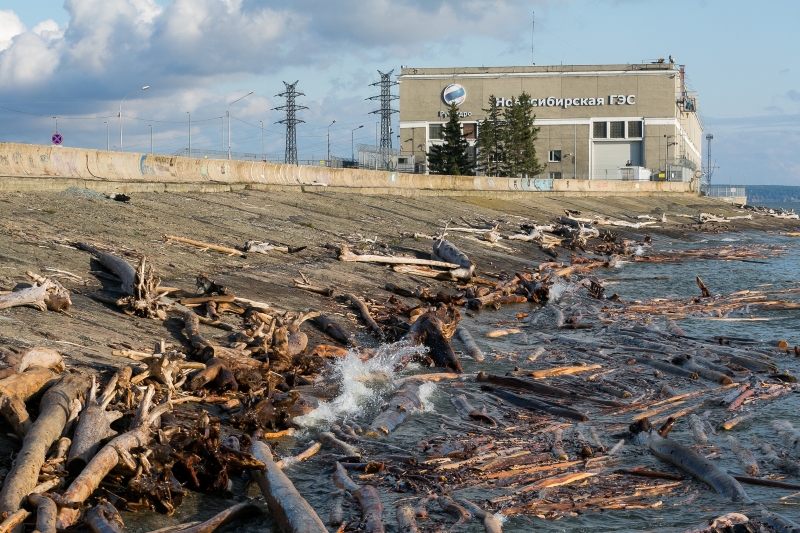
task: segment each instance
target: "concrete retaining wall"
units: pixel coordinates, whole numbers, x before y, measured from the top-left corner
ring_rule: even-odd
[[[274,164],[270,163],[191,158],[0,142],[0,191],[47,190],[61,190],[70,186],[80,186],[104,192],[197,191],[208,192],[247,188],[277,190],[313,190],[318,187],[345,193],[417,196],[423,195],[511,197],[527,193],[542,193],[555,196],[630,195],[681,195],[691,193],[690,184],[669,182],[635,182],[588,180],[557,180],[421,175],[392,172]]]

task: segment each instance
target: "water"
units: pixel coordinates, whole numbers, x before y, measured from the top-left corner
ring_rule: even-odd
[[[626,262],[613,269],[594,271],[599,278],[615,278],[607,284],[606,295],[616,292],[625,302],[671,296],[684,298],[700,294],[694,278],[699,275],[713,293],[730,293],[742,290],[786,289],[800,286],[800,240],[766,233],[736,233],[723,235],[699,235],[689,242],[655,236],[652,249],[643,247],[642,254],[663,250],[771,243],[789,246],[782,256],[762,261],[687,261],[680,263]],[[675,494],[652,499],[662,501],[661,507],[649,509],[609,510],[551,520],[519,515],[507,517],[502,530],[508,533],[536,531],[590,532],[635,531],[681,531],[727,512],[738,511],[756,518],[759,512],[722,500],[707,487],[695,481],[685,481]],[[306,447],[318,431],[333,423],[354,422],[365,428],[389,396],[398,378],[429,370],[412,365],[397,373],[392,367],[403,357],[420,349],[398,344],[382,347],[374,358],[362,361],[355,352],[335,363],[334,378],[341,388],[338,396],[299,420],[308,430],[279,442],[276,452],[285,458]],[[524,327],[538,313],[550,313],[551,309],[528,304],[506,306],[499,311],[482,311],[463,319],[487,357],[480,363],[462,356],[465,374],[483,370],[497,375],[509,372],[516,366],[528,367],[548,363],[559,364],[559,356],[541,341],[542,327]],[[756,316],[770,318],[770,322],[726,322],[688,318],[677,322],[687,335],[707,338],[721,336],[757,339],[765,347],[774,347],[781,338],[791,345],[800,344],[797,311],[752,311]],[[433,436],[457,433],[444,425],[441,415],[459,418],[449,400],[454,391],[448,382],[424,387],[425,405],[423,411],[412,414],[386,441],[406,450]],[[737,426],[731,433],[752,449],[758,459],[763,457],[754,444],[763,441],[779,444],[768,422],[781,418],[800,426],[798,395],[788,394],[773,400],[758,402],[744,409],[758,416]],[[334,489],[328,449],[306,462],[289,465],[284,470],[324,521],[328,519],[330,494]],[[800,521],[800,498],[781,499],[792,491],[744,485],[749,497],[796,521]],[[599,474],[608,476],[615,468],[639,466],[662,471],[673,471],[643,449],[627,445],[621,451],[622,462]],[[204,517],[231,503],[192,495],[177,514],[184,519]],[[608,445],[617,442],[605,428],[629,422],[632,415],[604,416],[591,409],[590,421]],[[394,493],[381,489],[388,531],[395,531],[394,506],[400,499],[415,504],[414,494]],[[723,454],[715,463],[741,476],[740,468],[720,437],[709,433],[710,442]],[[561,280],[551,289],[552,300],[564,304],[585,288]],[[681,417],[668,437],[687,445],[694,444],[687,417]],[[460,490],[454,495],[480,502],[505,493],[505,489]],[[268,518],[249,521],[237,528],[245,533],[276,531]],[[773,361],[783,370],[800,375],[795,356],[776,356]],[[488,339],[485,334],[493,329],[522,326],[523,334]],[[481,523],[473,520],[458,529],[465,533],[484,531]],[[688,392],[712,386],[705,381],[683,385],[679,392]],[[477,392],[477,385],[469,382],[463,390]],[[442,523],[445,530],[454,521],[448,518]],[[357,505],[348,508],[358,517]],[[154,527],[134,527],[141,532]],[[437,505],[429,505],[432,516]],[[582,332],[566,332],[580,337]],[[795,293],[787,299],[800,299]],[[704,447],[706,456],[713,449]],[[712,417],[719,419],[718,408]],[[471,400],[480,409],[478,400]]]

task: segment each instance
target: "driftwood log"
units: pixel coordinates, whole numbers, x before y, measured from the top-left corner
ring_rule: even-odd
[[[15,374],[0,380],[0,414],[13,427],[15,432],[20,438],[24,438],[31,426],[31,420],[25,404],[31,397],[55,383],[58,378],[56,373],[46,368],[32,368],[27,371]]]
[[[102,500],[85,512],[84,522],[93,533],[123,533],[124,529],[124,524],[120,515],[116,508],[107,501]]]
[[[452,269],[460,268],[460,264],[445,261],[421,259],[417,258],[391,256],[369,255],[358,255],[350,252],[348,246],[342,246],[339,251],[339,260],[345,262],[365,262],[387,264],[395,264],[431,266]]]
[[[29,271],[28,275],[35,279],[36,284],[7,294],[0,295],[0,309],[22,306],[30,306],[43,311],[49,310],[54,311],[68,311],[71,305],[69,293],[60,283],[49,278],[44,278],[34,274]]]
[[[381,412],[372,423],[369,430],[365,435],[370,436],[387,435],[405,420],[408,416],[422,407],[422,402],[419,395],[421,381],[410,379],[403,384],[393,395]]]
[[[342,327],[327,316],[320,315],[312,319],[313,323],[324,333],[331,337],[333,339],[344,344],[348,344],[352,341],[351,337]]]
[[[457,279],[464,280],[470,280],[474,272],[475,266],[472,261],[451,242],[444,239],[439,239],[434,241],[433,246],[433,254],[434,258],[439,259],[448,263],[457,265],[457,268],[451,270],[450,274]]]
[[[455,331],[456,326],[461,318],[460,312],[454,308],[441,307],[435,311],[421,314],[411,327],[406,337],[414,345],[424,344],[429,350],[428,354],[434,362],[435,366],[447,368],[459,373],[464,372],[449,340]]]
[[[203,522],[190,524],[186,527],[178,526],[174,528],[163,529],[153,533],[210,533],[227,524],[236,520],[261,514],[261,506],[249,501],[234,505],[224,510]]]
[[[56,533],[56,527],[55,527],[57,512],[57,506],[51,497],[39,494],[33,493],[28,495],[27,500],[31,506],[37,509],[36,520],[36,531],[39,533]]]
[[[91,460],[65,491],[63,497],[66,501],[76,504],[82,504],[97,488],[108,473],[122,461],[132,462],[129,450],[135,447],[145,446],[149,443],[153,424],[178,401],[166,401],[151,410],[154,392],[153,386],[149,386],[140,403],[130,430],[116,437],[103,447]],[[78,511],[67,507],[61,507],[58,517],[57,524],[58,529],[65,529],[75,523],[78,516]],[[182,398],[181,401],[189,401],[194,398]]]
[[[254,469],[251,473],[258,484],[266,500],[271,513],[283,533],[327,533],[326,527],[313,508],[301,495],[273,459],[272,453],[267,445],[261,441],[255,440],[251,447],[251,452],[254,457],[266,465],[266,471],[262,472]]]
[[[201,248],[201,251],[212,250],[227,254],[231,256],[236,255],[243,257],[247,257],[245,253],[239,250],[232,248],[220,246],[182,237],[166,234],[162,237],[168,241],[175,241]]]
[[[101,398],[97,400],[97,383],[96,378],[92,376],[92,385],[84,408],[80,415],[79,421],[74,434],[67,461],[67,467],[70,474],[75,475],[79,474],[97,452],[102,441],[118,434],[109,426],[123,415],[117,411],[107,411],[106,407],[114,398],[119,375],[115,374],[109,381]]]
[[[36,486],[40,470],[45,461],[47,450],[60,436],[67,421],[71,403],[81,395],[85,394],[89,384],[86,376],[81,374],[69,374],[64,376],[44,394],[40,406],[40,414],[27,433],[23,442],[22,448],[16,458],[0,492],[0,512],[11,513],[19,510],[24,500]]]
[[[360,298],[352,294],[346,294],[345,297],[355,306],[359,309],[362,317],[372,331],[376,333],[381,340],[385,339],[385,335],[383,331],[377,323],[372,317],[370,312],[365,302]]]
[[[337,487],[350,491],[357,499],[362,509],[362,513],[367,533],[384,533],[385,529],[382,518],[383,512],[383,507],[378,493],[374,486],[370,485],[358,485],[350,478],[346,471],[338,461],[335,464],[334,482]]]
[[[455,330],[459,338],[465,346],[468,355],[478,362],[484,362],[484,355],[483,353],[468,330],[460,323]]]

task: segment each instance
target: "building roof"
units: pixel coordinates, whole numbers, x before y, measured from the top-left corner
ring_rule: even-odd
[[[454,67],[432,68],[414,68],[406,66],[401,68],[401,73],[397,78],[469,77],[476,77],[525,76],[550,75],[554,74],[571,75],[633,74],[650,71],[661,72],[676,70],[676,64],[665,62],[663,63],[623,64],[601,65],[564,65],[485,67]]]

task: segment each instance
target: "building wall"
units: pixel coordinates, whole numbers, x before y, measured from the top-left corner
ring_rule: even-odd
[[[641,149],[641,165],[656,171],[664,169],[667,160],[685,157],[700,167],[702,130],[696,113],[683,111],[677,102],[683,93],[681,70],[674,64],[644,64],[638,65],[434,69],[403,68],[400,77],[400,111],[401,149],[404,154],[414,154],[417,161],[424,161],[424,153],[431,144],[428,125],[446,123],[448,107],[442,99],[443,90],[455,82],[466,89],[466,99],[459,107],[463,124],[476,123],[485,118],[490,97],[503,98],[503,105],[513,105],[513,99],[523,92],[530,94],[535,105],[536,123],[541,129],[536,149],[540,159],[547,164],[545,178],[552,172],[561,172],[563,177],[589,178],[593,171],[592,164],[606,147],[598,147],[598,142],[619,142],[614,140],[600,141],[593,138],[593,121],[643,121],[643,136],[635,141]],[[547,163],[549,150],[562,150],[562,162]]]

